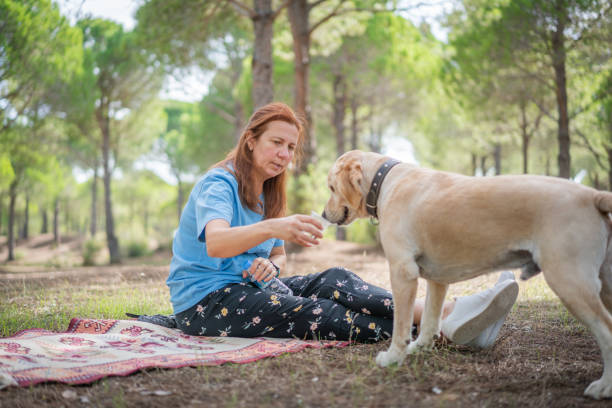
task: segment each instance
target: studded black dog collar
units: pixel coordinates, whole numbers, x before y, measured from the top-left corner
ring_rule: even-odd
[[[370,189],[366,197],[366,210],[372,217],[377,218],[377,203],[378,197],[382,183],[387,174],[391,169],[393,167],[402,162],[394,159],[389,159],[378,169],[372,181]]]

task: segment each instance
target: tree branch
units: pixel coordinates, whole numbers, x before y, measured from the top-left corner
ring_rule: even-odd
[[[217,4],[216,2],[210,11],[209,11],[207,15],[205,15],[203,19],[202,24],[207,24],[209,20],[214,18],[218,9],[221,7],[221,2],[217,2]]]
[[[388,8],[390,9],[383,8],[357,7],[344,10],[337,14],[342,14],[350,12],[367,12],[374,13],[387,12],[391,13],[411,11],[423,7],[434,7],[444,5],[447,1],[441,1],[437,2],[423,2],[417,3],[411,6],[404,7]],[[313,4],[313,7],[326,0],[320,0]]]
[[[243,15],[252,19],[256,17],[257,17],[257,15],[255,11],[251,8],[241,2],[237,0],[227,0],[230,4],[234,5],[234,7],[238,13]]]
[[[21,91],[28,85],[27,82],[24,81],[15,89],[4,95],[0,95],[0,99],[6,99],[10,100],[18,96]]]
[[[21,107],[17,109],[13,106],[15,108],[16,114],[14,119],[7,118],[5,123],[0,131],[5,131],[9,129],[19,118],[23,114],[30,104],[33,99],[36,92],[36,87],[33,83],[31,92],[27,96]]]
[[[285,0],[283,4],[282,4],[273,12],[271,17],[272,21],[274,21],[286,7],[290,4],[292,0]]]
[[[520,62],[516,61],[515,63],[515,67],[522,72],[529,78],[533,78],[534,79],[543,85],[551,91],[556,92],[556,88],[552,85],[551,85],[549,81],[545,79],[541,76],[533,72],[529,69],[520,64]]]
[[[603,163],[601,157],[603,156],[598,152],[597,152],[588,139],[578,128],[574,129],[577,134],[583,139],[584,143],[583,147],[586,147],[593,155],[596,161],[599,165],[600,167],[606,171],[608,171],[608,167]]]
[[[311,10],[327,0],[319,0],[309,4],[308,3],[307,7],[309,13]]]
[[[378,9],[380,8],[359,7],[346,9],[339,11],[340,6],[345,2],[345,0],[341,0],[332,12],[313,25],[308,34],[311,35],[313,31],[332,17],[353,12],[388,13],[395,13],[405,11],[412,11],[415,9],[423,7],[434,7],[442,5],[446,3],[446,1],[430,2],[420,2],[408,7],[399,7],[386,9],[386,8]],[[309,10],[328,0],[318,0],[308,6]]]
[[[555,121],[558,119],[554,116],[546,109],[539,103],[535,100],[533,100],[533,103],[538,107],[541,112],[552,120]]]
[[[206,107],[214,113],[220,116],[225,120],[230,123],[234,122],[235,118],[234,116],[219,108],[212,103],[207,101],[204,101]]]
[[[316,23],[312,25],[308,33],[309,36],[321,25],[333,17],[339,14],[338,11],[339,9],[343,4],[345,0],[340,0],[338,4],[336,6],[331,13],[324,17]]]
[[[533,129],[532,127],[530,134],[532,135],[529,137],[533,136],[538,129],[540,124],[540,122],[543,116],[543,112],[540,110],[537,111],[539,112],[533,124]]]
[[[405,11],[410,11],[425,6],[430,7],[444,4],[444,1],[434,3],[424,2],[418,3],[412,6],[399,8],[383,9],[363,7],[359,7],[346,9],[340,11],[339,9],[345,0],[341,0],[332,12],[313,25],[309,31],[309,36],[321,25],[333,17],[336,16],[353,12],[363,12],[378,13],[382,12],[389,13],[393,13]],[[318,0],[308,6],[309,10],[317,6],[326,1],[327,0]]]
[[[580,107],[573,112],[573,113],[569,115],[570,119],[571,120],[572,120],[579,115],[585,111],[589,109],[596,103],[600,102],[600,99],[596,98],[594,98],[584,106]]]

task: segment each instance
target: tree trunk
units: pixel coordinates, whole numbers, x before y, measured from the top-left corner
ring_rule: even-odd
[[[61,244],[60,243],[59,222],[59,197],[56,197],[54,201],[53,222],[53,229],[54,243],[57,245]]]
[[[26,196],[24,212],[24,221],[21,234],[21,238],[24,239],[28,239],[29,235],[29,193],[26,192]]]
[[[274,94],[273,83],[273,56],[272,49],[273,25],[274,21],[272,7],[272,0],[254,0],[254,4],[256,16],[252,19],[255,37],[252,61],[252,74],[253,78],[252,91],[253,106],[255,110],[273,101]]]
[[[94,172],[92,180],[91,193],[91,212],[90,227],[90,231],[91,237],[95,237],[97,230],[97,194],[98,172],[98,160],[95,160],[94,168]]]
[[[333,116],[332,120],[336,135],[337,158],[345,152],[345,128],[344,124],[346,108],[346,85],[344,76],[340,74],[334,76],[333,85],[334,104],[333,105]],[[336,239],[340,241],[346,240],[346,230],[343,228],[336,228]]]
[[[7,261],[11,261],[15,259],[14,254],[14,250],[15,242],[14,235],[15,213],[15,205],[17,193],[17,181],[15,180],[10,184],[9,197],[10,197],[9,204],[8,234],[8,256]]]
[[[595,176],[593,176],[593,188],[597,190],[601,190],[601,184],[599,181],[599,175],[596,171]],[[610,161],[610,153],[608,153],[608,164]],[[611,174],[608,174],[608,178],[610,178]]]
[[[345,128],[344,124],[346,107],[346,84],[343,75],[335,75],[333,82],[333,93],[334,97],[333,114],[332,122],[336,133],[336,139],[337,155],[340,156],[345,152]]]
[[[528,135],[524,134],[522,136],[522,144],[523,166],[523,172],[524,174],[528,174],[529,170],[528,169],[528,163],[529,143],[529,139]]]
[[[472,177],[473,176],[475,176],[477,171],[478,166],[477,161],[477,156],[476,154],[472,152],[471,155]]]
[[[237,145],[239,139],[242,134],[245,123],[244,122],[244,107],[242,103],[239,98],[235,98],[234,102],[233,111],[234,140]],[[231,60],[231,79],[232,83],[237,84],[239,81],[242,73],[243,59],[233,58]],[[273,85],[270,84],[271,90]],[[273,92],[272,95],[273,98]]]
[[[609,165],[608,166],[608,189],[612,191],[612,149],[607,149]],[[612,112],[608,110],[608,137],[612,142]]]
[[[353,95],[351,99],[351,150],[355,150],[358,149],[358,122],[357,117],[358,103],[357,98]]]
[[[70,209],[67,201],[64,202],[64,208],[65,230],[65,235],[69,237],[70,233],[74,231],[74,220],[71,216],[70,211]]]
[[[236,145],[244,129],[245,124],[244,123],[244,108],[242,104],[237,98],[234,103],[234,130],[235,140]]]
[[[527,130],[526,107],[524,103],[520,103],[521,121],[520,125],[521,133],[522,146],[523,166],[523,173],[528,175],[528,151],[529,147],[530,137]]]
[[[104,110],[100,118],[99,122],[103,139],[102,147],[103,159],[103,173],[104,193],[105,215],[105,221],[107,244],[109,252],[111,264],[115,264],[121,261],[118,241],[115,235],[114,226],[114,221],[112,208],[111,189],[110,151],[110,120],[108,116],[108,111]]]
[[[41,234],[45,234],[48,233],[48,217],[47,208],[44,208],[40,211],[42,211],[42,219]]]
[[[558,117],[558,142],[559,148],[558,157],[559,177],[566,178],[570,178],[571,163],[570,150],[570,135],[569,124],[567,88],[566,79],[566,60],[564,31],[566,19],[566,11],[560,9],[564,6],[558,4],[558,13],[556,24],[556,30],[552,34],[552,61],[555,74],[555,81]]]
[[[601,185],[599,180],[599,176],[597,172],[595,172],[593,180],[593,187],[598,190],[601,190]],[[610,152],[608,152],[608,157],[609,163],[612,163],[611,161]],[[608,178],[612,177],[612,170],[609,170]]]
[[[497,143],[494,146],[494,156],[495,174],[496,176],[501,174],[501,144]]]
[[[485,176],[486,174],[486,162],[487,156],[485,155],[486,156],[481,156],[480,161],[480,167],[482,172],[482,176]]]
[[[605,150],[607,150],[608,162],[608,184],[610,189],[612,189],[612,149],[609,148]]]
[[[313,133],[313,126],[309,96],[310,48],[310,37],[309,14],[310,9],[307,0],[292,0],[288,6],[288,13],[291,29],[293,41],[295,82],[294,87],[295,109],[297,114],[303,118],[306,122],[303,145],[303,154],[301,162],[296,171],[297,175],[305,173],[309,164],[316,162],[316,140]]]

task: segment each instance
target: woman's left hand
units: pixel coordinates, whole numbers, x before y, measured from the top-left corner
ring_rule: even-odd
[[[262,281],[267,282],[274,278],[278,276],[278,271],[274,265],[269,259],[258,257],[252,263],[248,271],[246,270],[243,271],[243,278],[247,278],[250,274],[255,281]]]

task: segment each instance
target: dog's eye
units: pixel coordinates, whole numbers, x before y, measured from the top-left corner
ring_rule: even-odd
[[[332,193],[336,192],[335,191],[333,187],[333,186],[330,185],[329,188]]]

